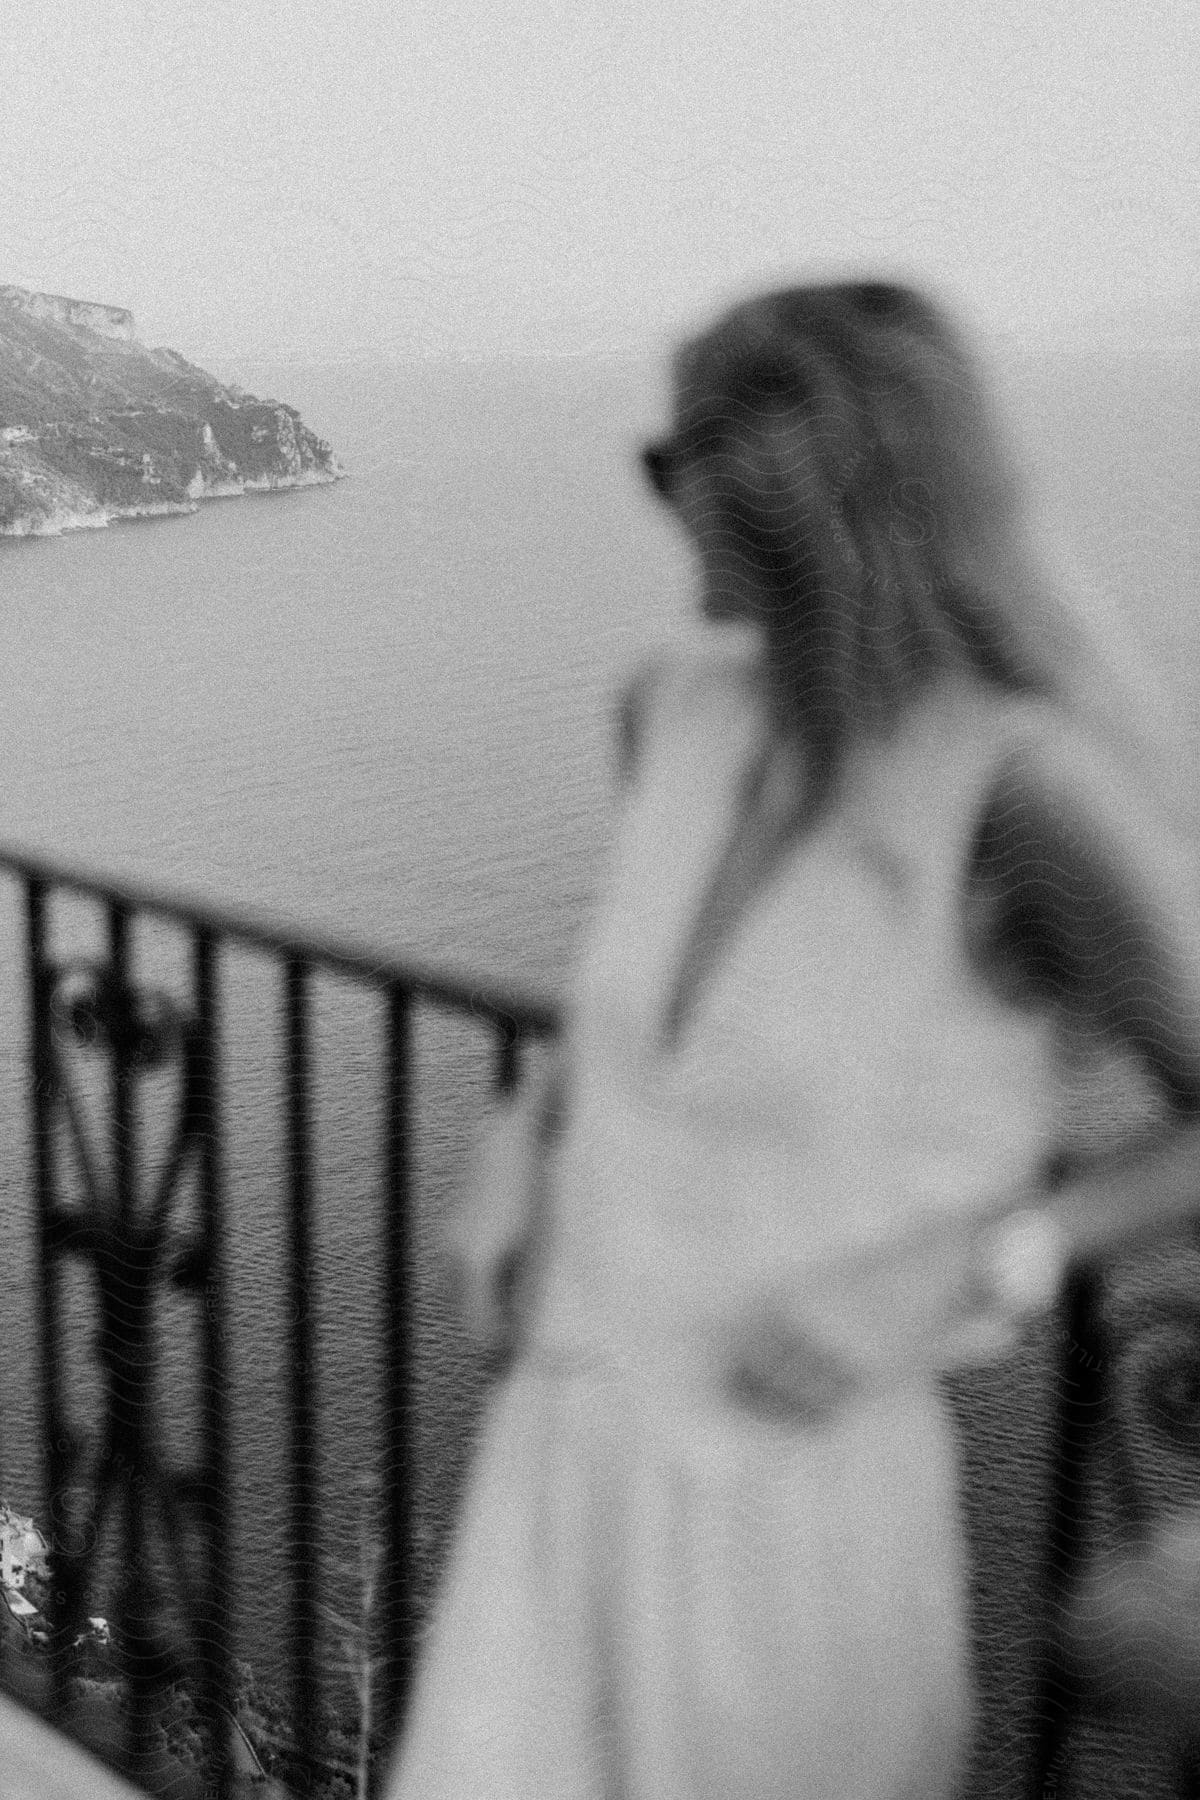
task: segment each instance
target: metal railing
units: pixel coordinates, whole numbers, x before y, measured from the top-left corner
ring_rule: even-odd
[[[321,1770],[320,1590],[313,1529],[321,1501],[316,1477],[319,1424],[314,1384],[312,1014],[313,977],[327,972],[378,994],[382,1002],[382,1130],[377,1159],[377,1251],[385,1301],[377,1466],[381,1496],[374,1737],[385,1746],[400,1718],[414,1647],[413,1251],[411,1189],[414,1019],[422,1008],[462,1014],[492,1038],[496,1087],[513,1087],[523,1045],[555,1030],[550,1007],[400,966],[385,957],[77,872],[23,854],[1,853],[0,866],[23,887],[27,950],[31,1175],[36,1200],[43,1517],[53,1522],[44,1691],[38,1698],[52,1718],[66,1722],[89,1617],[98,1611],[105,1551],[120,1571],[107,1611],[128,1701],[121,1761],[132,1778],[152,1784],[159,1696],[180,1679],[189,1682],[208,1737],[209,1789],[220,1800],[234,1793],[230,1481],[228,1246],[223,1163],[222,1026],[218,975],[222,954],[233,945],[261,953],[279,968],[285,1158],[289,1343],[288,1434],[292,1783],[302,1787]],[[199,1330],[202,1421],[197,1455],[188,1467],[170,1467],[164,1456],[156,1397],[156,1310],[167,1287],[191,1297]],[[67,1359],[75,1324],[63,1294],[66,1268],[83,1263],[92,1279],[99,1326],[90,1346],[103,1377],[96,1413],[85,1430],[75,1419]],[[140,919],[166,920],[190,944],[191,994],[183,1002],[138,980],[132,926]],[[56,895],[80,894],[103,910],[108,943],[99,957],[56,957],[51,946],[51,914]],[[140,1153],[139,1088],[149,1073],[176,1075],[176,1096],[165,1156],[154,1170]],[[75,1066],[81,1053],[107,1062],[107,1146],[96,1143]],[[198,1189],[197,1219],[184,1230],[172,1220],[176,1197],[189,1171]],[[76,1201],[63,1198],[66,1162],[74,1164]]]
[[[1141,1715],[1161,1741],[1179,1800],[1200,1800],[1200,1693],[1196,1661],[1200,1643],[1198,1565],[1189,1582],[1181,1563],[1172,1572],[1180,1588],[1153,1596],[1150,1606],[1165,1606],[1163,1635],[1145,1637],[1148,1611],[1136,1623],[1141,1642],[1126,1640],[1131,1621],[1119,1591],[1165,1514],[1148,1496],[1150,1465],[1135,1449],[1117,1395],[1120,1374],[1135,1361],[1140,1344],[1167,1329],[1168,1350],[1142,1383],[1141,1402],[1188,1472],[1190,1519],[1200,1523],[1200,1307],[1193,1296],[1160,1296],[1135,1323],[1123,1325],[1112,1316],[1108,1265],[1099,1259],[1069,1269],[1058,1301],[1057,1397],[1050,1430],[1049,1493],[1041,1567],[1041,1639],[1035,1669],[1030,1800],[1063,1800],[1074,1791],[1073,1727],[1090,1712],[1101,1717],[1114,1699],[1092,1693],[1073,1665],[1067,1622],[1089,1572],[1089,1559],[1106,1540],[1111,1575],[1131,1556],[1104,1613],[1090,1622],[1111,1640],[1094,1647],[1110,1663],[1109,1680],[1114,1692],[1127,1691],[1116,1712],[1117,1724]],[[1099,1496],[1094,1469],[1101,1452],[1107,1459],[1107,1479]],[[1170,1670],[1172,1628],[1183,1670]],[[1179,1685],[1191,1689],[1189,1718],[1180,1702]],[[1142,1689],[1130,1704],[1129,1689]],[[1128,1664],[1124,1683],[1118,1663]]]
[[[414,1321],[418,1268],[413,1236],[414,1022],[428,1011],[458,1015],[490,1041],[493,1086],[508,1091],[518,1079],[523,1048],[557,1029],[549,1005],[417,971],[366,951],[4,851],[0,864],[20,895],[24,920],[29,1176],[36,1204],[37,1369],[42,1510],[53,1540],[46,1603],[48,1637],[25,1697],[69,1729],[89,1618],[104,1604],[126,1701],[119,1758],[129,1775],[154,1792],[161,1697],[182,1681],[193,1696],[207,1745],[204,1792],[225,1800],[240,1792],[235,1698],[238,1678],[231,1583],[230,1258],[222,966],[233,950],[252,952],[274,970],[282,1157],[286,1308],[286,1605],[287,1783],[302,1793],[326,1769],[320,1631],[323,1603],[314,1532],[322,1498],[316,1470],[323,1426],[315,1380],[313,982],[328,975],[379,996],[375,1249],[383,1298],[381,1380],[376,1416],[380,1556],[372,1792],[402,1714],[416,1640]],[[1117,1434],[1108,1388],[1117,1342],[1104,1317],[1101,1271],[1074,1272],[1061,1299],[1059,1415],[1054,1423],[1044,1564],[1045,1642],[1037,1678],[1027,1790],[1037,1800],[1069,1791],[1069,1739],[1080,1696],[1061,1670],[1054,1624],[1081,1570],[1089,1533],[1084,1474],[1099,1433]],[[186,1298],[197,1331],[200,1402],[195,1454],[180,1465],[167,1454],[157,1390],[158,1318],[168,1293]],[[182,999],[141,976],[135,932],[144,920],[162,921],[186,944],[189,966]],[[99,954],[57,952],[54,910],[64,896],[79,896],[100,914],[104,936]],[[158,1162],[145,1152],[141,1096],[150,1075],[175,1084]],[[82,1266],[92,1294],[94,1332],[81,1347],[68,1277]],[[99,1372],[90,1419],[80,1424],[75,1376],[81,1353]],[[1131,1537],[1145,1524],[1133,1479],[1117,1484],[1122,1527]],[[99,1134],[80,1083],[80,1058],[102,1072]],[[1180,1791],[1200,1795],[1195,1764],[1180,1755]],[[181,1223],[177,1199],[187,1178],[196,1195],[191,1222]]]

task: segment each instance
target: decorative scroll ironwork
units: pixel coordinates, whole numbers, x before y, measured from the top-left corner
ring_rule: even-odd
[[[108,1613],[128,1701],[122,1766],[154,1791],[153,1724],[163,1691],[182,1680],[196,1702],[207,1739],[206,1800],[232,1800],[238,1763],[232,1675],[225,1202],[219,1078],[218,957],[229,943],[264,953],[281,974],[282,1115],[288,1228],[286,1271],[292,1338],[289,1348],[290,1784],[303,1790],[321,1766],[315,1468],[320,1422],[313,1356],[313,1222],[310,989],[313,972],[332,973],[382,995],[383,1134],[379,1160],[381,1266],[384,1272],[384,1385],[379,1414],[382,1561],[377,1624],[381,1678],[373,1707],[377,1750],[383,1751],[398,1727],[414,1657],[415,1607],[413,1399],[413,1263],[411,1192],[413,1020],[417,1004],[473,1018],[496,1039],[496,1087],[516,1083],[522,1044],[555,1031],[553,1009],[429,975],[336,943],[299,939],[251,919],[96,880],[40,861],[0,852],[0,868],[21,879],[27,899],[32,1178],[37,1208],[44,1508],[51,1535],[49,1710],[71,1729],[70,1695],[89,1608],[114,1561],[121,1571]],[[200,1331],[200,1450],[188,1467],[167,1466],[157,1393],[159,1312],[168,1289],[191,1297]],[[185,1002],[136,978],[131,933],[141,916],[168,921],[191,940],[191,993]],[[107,955],[56,961],[50,947],[50,901],[60,891],[84,894],[107,910]],[[79,1335],[65,1272],[71,1263],[86,1268],[98,1326],[89,1347],[101,1380],[92,1418],[78,1422],[67,1354]],[[152,1167],[145,1159],[143,1106],[151,1082],[175,1084],[165,1147]],[[103,1133],[89,1119],[98,1075],[108,1088]],[[194,1219],[181,1222],[184,1183],[195,1184]]]
[[[46,952],[45,887],[32,882],[28,891],[36,1148],[40,1210],[47,1492],[53,1504],[50,1666],[54,1705],[63,1712],[102,1558],[116,1545],[123,1572],[112,1609],[113,1642],[131,1702],[126,1751],[130,1774],[143,1775],[150,1769],[155,1696],[184,1679],[192,1684],[208,1733],[212,1768],[232,1769],[227,1739],[231,1688],[228,1634],[226,1415],[222,1358],[224,1298],[216,1172],[216,1041],[212,941],[202,932],[194,939],[193,1002],[187,1010],[160,990],[137,986],[130,975],[129,913],[117,903],[109,908],[109,953],[106,961],[55,963]],[[166,1466],[156,1405],[156,1299],[167,1284],[195,1297],[205,1350],[202,1458],[190,1469]],[[61,1274],[67,1258],[84,1262],[91,1276],[99,1325],[92,1349],[103,1376],[103,1400],[90,1432],[79,1430],[66,1397],[62,1361],[70,1326],[62,1301]],[[157,1171],[139,1168],[139,1089],[146,1076],[173,1074],[178,1088],[165,1158]],[[94,1140],[76,1077],[79,1057],[103,1058],[108,1068],[110,1142],[104,1150]],[[184,1232],[173,1228],[177,1200],[189,1166],[195,1170],[201,1195],[200,1224]],[[70,1204],[61,1197],[55,1124],[63,1125],[83,1198]]]

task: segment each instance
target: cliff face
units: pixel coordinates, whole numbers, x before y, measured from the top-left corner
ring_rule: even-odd
[[[146,348],[135,337],[132,315],[118,308],[0,285],[0,535],[48,534],[74,527],[107,525],[113,519],[193,510],[202,498],[333,481],[344,473],[327,444],[306,428],[293,408],[225,386],[172,351]]]
[[[128,342],[135,338],[133,314],[125,309],[104,304],[74,300],[64,296],[40,293],[0,283],[0,300],[17,307],[32,317],[70,326],[84,326],[105,337]]]

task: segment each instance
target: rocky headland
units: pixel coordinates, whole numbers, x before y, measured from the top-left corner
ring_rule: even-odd
[[[304,425],[295,409],[224,385],[171,350],[147,348],[135,336],[133,316],[125,309],[0,285],[0,536],[48,535],[74,528],[104,526],[117,519],[194,511],[202,499],[331,482],[345,473],[328,445]]]

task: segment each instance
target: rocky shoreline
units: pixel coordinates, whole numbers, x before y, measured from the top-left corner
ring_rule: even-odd
[[[132,316],[121,309],[0,285],[0,537],[49,536],[71,530],[102,528],[115,521],[194,512],[203,501],[334,482],[346,473],[328,444],[306,427],[293,407],[225,385],[169,349],[149,349],[136,338]]]

